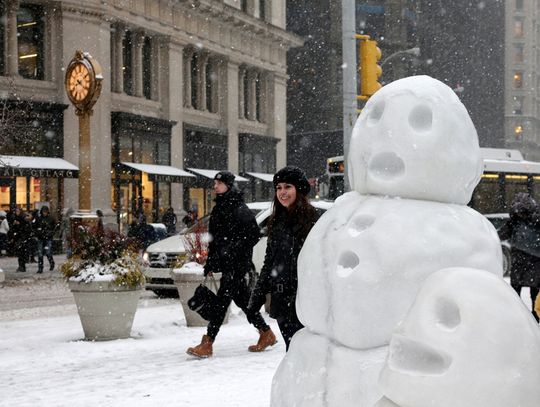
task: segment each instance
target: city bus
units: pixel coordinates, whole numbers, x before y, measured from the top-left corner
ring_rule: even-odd
[[[521,192],[528,192],[535,200],[540,201],[540,162],[536,162],[524,160],[520,151],[511,149],[481,148],[481,152],[483,159],[484,171],[480,182],[475,189],[469,206],[484,214],[507,213],[516,193]],[[344,193],[344,183],[345,165],[343,156],[328,157],[325,174],[320,181],[321,187],[319,193],[321,198],[333,200]]]

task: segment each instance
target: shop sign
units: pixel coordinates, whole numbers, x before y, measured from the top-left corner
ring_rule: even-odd
[[[182,183],[186,181],[186,179],[182,177],[178,176],[169,175],[155,174],[148,174],[149,180],[155,182],[179,183]]]
[[[31,169],[27,168],[7,167],[2,167],[0,170],[0,177],[24,177],[29,176],[37,178],[78,178],[78,170],[56,169]]]

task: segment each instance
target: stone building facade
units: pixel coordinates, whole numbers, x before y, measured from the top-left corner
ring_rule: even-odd
[[[285,0],[199,0],[195,1],[127,0],[70,0],[54,1],[26,0],[0,0],[0,8],[6,22],[0,30],[0,89],[6,120],[0,155],[51,157],[62,158],[72,164],[78,165],[78,121],[64,91],[64,70],[78,48],[89,53],[101,64],[103,71],[103,89],[91,118],[92,208],[103,210],[108,221],[126,223],[140,210],[155,220],[171,205],[176,211],[194,208],[201,215],[208,212],[210,204],[209,180],[195,171],[185,178],[164,168],[218,170],[227,169],[238,174],[272,173],[286,162],[286,53],[289,48],[302,44],[299,38],[285,31]],[[30,209],[45,201],[57,211],[78,206],[78,180],[73,178],[41,179],[29,175],[20,179],[0,177],[0,206],[19,206]],[[261,184],[261,179],[245,175],[248,184]],[[258,189],[247,187],[255,199]]]

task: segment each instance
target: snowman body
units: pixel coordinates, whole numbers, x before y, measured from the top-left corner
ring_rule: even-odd
[[[392,332],[408,311],[425,279],[438,270],[451,267],[466,267],[486,270],[502,278],[502,256],[499,239],[493,226],[480,214],[466,206],[482,173],[482,162],[476,132],[465,108],[451,89],[437,80],[423,76],[402,79],[382,88],[367,103],[354,128],[347,164],[352,191],[337,200],[333,207],[323,215],[309,234],[298,259],[298,291],[296,306],[299,318],[306,328],[294,337],[288,352],[274,376],[271,406],[276,407],[302,406],[319,407],[372,406],[380,396],[376,384]]]

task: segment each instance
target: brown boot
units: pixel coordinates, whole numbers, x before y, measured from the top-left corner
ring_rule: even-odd
[[[187,354],[201,358],[207,358],[212,356],[213,350],[212,346],[213,340],[207,335],[203,335],[202,339],[200,344],[194,347],[187,348]]]
[[[251,352],[260,352],[264,351],[267,347],[275,345],[277,342],[275,335],[270,328],[267,331],[259,330],[260,335],[257,344],[249,346],[248,349]]]

